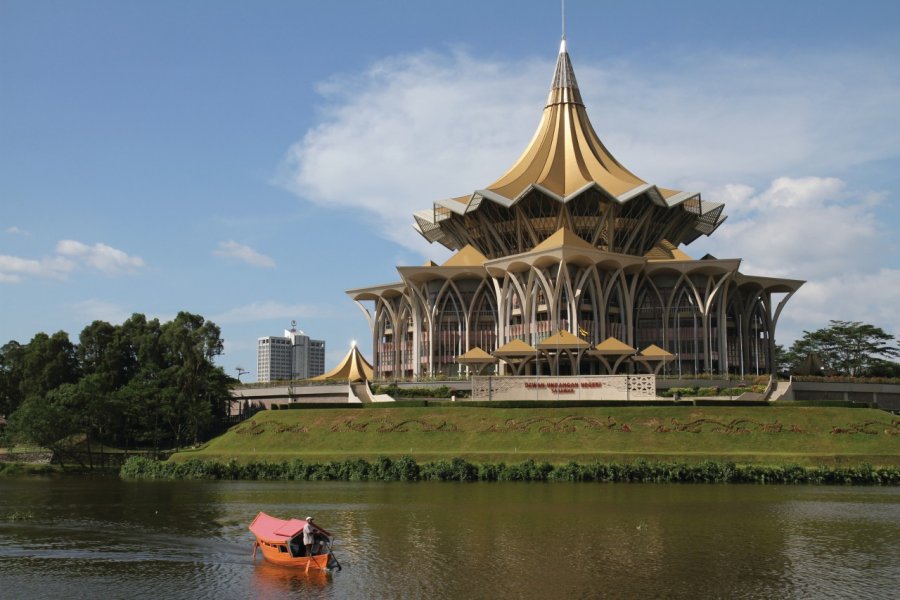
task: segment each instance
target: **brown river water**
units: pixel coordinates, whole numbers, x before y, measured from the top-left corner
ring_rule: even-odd
[[[150,599],[319,598],[896,598],[900,589],[900,488],[732,485],[505,483],[193,482],[126,482],[111,478],[0,479],[0,598],[146,598]],[[246,527],[259,510],[284,518],[312,515],[336,536],[335,553],[344,568],[329,575],[306,574],[252,560],[253,538]]]

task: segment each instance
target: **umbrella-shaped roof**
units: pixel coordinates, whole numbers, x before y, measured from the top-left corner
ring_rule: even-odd
[[[510,357],[519,357],[532,355],[536,353],[538,350],[520,339],[514,339],[494,351],[493,355],[501,358]]]
[[[463,364],[474,364],[495,363],[498,359],[485,351],[479,347],[476,346],[465,353],[457,357],[457,362]]]
[[[634,354],[636,349],[614,337],[610,337],[594,347],[593,353],[612,356],[621,355]]]
[[[339,365],[330,371],[322,375],[312,378],[313,381],[334,380],[346,380],[351,382],[369,380],[373,379],[373,367],[362,355],[355,343]]]
[[[647,360],[668,360],[675,357],[674,355],[654,344],[652,344],[639,353],[640,357]]]
[[[590,347],[589,343],[579,338],[567,330],[561,330],[537,344],[537,348],[541,350],[551,350],[563,348],[568,349],[585,349]]]

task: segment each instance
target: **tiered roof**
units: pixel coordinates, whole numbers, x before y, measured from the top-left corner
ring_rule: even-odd
[[[453,250],[472,243],[490,258],[529,250],[572,219],[577,234],[608,251],[643,254],[665,239],[673,244],[689,243],[702,234],[710,235],[724,220],[723,204],[701,201],[700,194],[663,188],[647,183],[619,163],[602,142],[588,119],[566,45],[563,38],[548,99],[539,125],[529,145],[510,169],[493,183],[468,195],[435,202],[433,210],[415,213],[416,229],[431,242],[437,241]],[[638,202],[637,210],[616,212],[607,222],[595,219],[591,224],[598,229],[596,236],[588,234],[590,226],[583,217],[596,217],[603,209],[585,210],[583,206],[575,206],[570,215],[553,217],[556,223],[517,227],[514,235],[500,224],[505,220],[500,209],[509,209],[536,196],[542,201],[551,200],[564,205],[587,195],[592,199],[621,205]],[[642,228],[639,241],[621,231]],[[652,224],[639,222],[642,214],[653,210]],[[535,213],[528,212],[526,219],[535,220]],[[483,231],[487,227],[496,226],[496,232]],[[480,212],[481,217],[464,218]],[[548,216],[540,211],[543,220]]]

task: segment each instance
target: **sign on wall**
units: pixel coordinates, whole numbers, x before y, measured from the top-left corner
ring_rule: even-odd
[[[656,375],[648,374],[633,375],[577,376],[477,376],[472,378],[472,399],[485,401],[496,400],[647,400],[656,398]]]

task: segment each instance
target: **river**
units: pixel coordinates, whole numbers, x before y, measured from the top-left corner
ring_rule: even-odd
[[[126,482],[111,478],[0,479],[0,598],[187,598],[410,598],[894,598],[900,586],[900,488],[732,485],[469,483],[225,482]],[[283,518],[313,515],[336,536],[335,552],[344,569],[329,576],[301,573],[252,560],[253,538],[246,527],[259,510]]]

